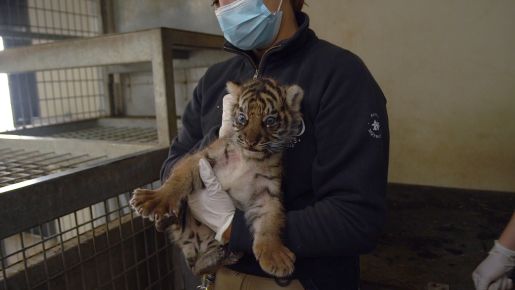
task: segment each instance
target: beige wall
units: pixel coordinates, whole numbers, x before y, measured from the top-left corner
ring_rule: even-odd
[[[307,1],[310,6],[305,10],[311,16],[312,26],[321,37],[355,52],[363,58],[387,95],[391,130],[391,149],[390,182],[507,191],[515,192],[515,0],[439,0],[435,1],[419,0],[328,0],[322,1]]]
[[[312,26],[319,36],[354,52],[363,58],[387,95],[391,127],[391,149],[390,182],[491,190],[515,191],[515,0],[435,0],[306,0],[310,6],[305,11],[311,16]],[[163,25],[177,28],[214,33],[220,33],[208,2],[201,0],[184,1],[172,0],[137,1],[133,0],[116,0],[116,25],[120,32]]]

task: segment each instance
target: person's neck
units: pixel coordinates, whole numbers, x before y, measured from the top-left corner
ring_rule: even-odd
[[[272,44],[265,48],[257,50],[253,50],[258,59],[262,59],[261,58],[267,50],[274,46],[278,43],[284,40],[291,38],[295,34],[298,29],[298,25],[294,14],[292,10],[286,9],[283,12],[283,18],[276,38]]]

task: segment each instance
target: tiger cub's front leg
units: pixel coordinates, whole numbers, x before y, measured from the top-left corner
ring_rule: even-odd
[[[167,216],[174,215],[178,212],[181,200],[196,189],[202,185],[198,171],[198,162],[201,156],[200,154],[195,154],[183,158],[175,167],[171,175],[162,186],[155,190],[141,189],[136,189],[130,202],[131,206],[141,215],[155,220],[157,229],[163,231],[167,225]]]
[[[285,220],[285,216],[279,195],[279,188],[272,190],[267,188],[259,192],[255,193],[245,213],[246,218],[252,228],[254,237],[253,252],[261,267],[266,272],[277,277],[284,277],[293,273],[294,267],[295,255],[285,246],[281,240],[281,231],[284,226]]]

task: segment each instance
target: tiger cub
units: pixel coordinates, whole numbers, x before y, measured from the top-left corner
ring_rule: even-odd
[[[196,274],[212,272],[221,265],[237,262],[238,256],[227,255],[224,247],[214,239],[215,233],[194,219],[186,207],[181,207],[190,193],[203,187],[199,172],[198,163],[201,158],[207,159],[212,166],[216,176],[224,189],[232,198],[236,207],[243,211],[248,225],[253,235],[253,253],[264,271],[276,277],[284,277],[290,275],[294,269],[295,256],[281,241],[281,231],[285,223],[285,215],[282,205],[281,181],[282,177],[282,151],[294,142],[302,122],[300,108],[303,92],[298,85],[284,86],[271,79],[253,79],[241,85],[231,82],[227,82],[227,90],[236,100],[231,111],[233,126],[232,134],[218,139],[202,150],[182,158],[175,166],[170,176],[158,190],[136,189],[130,203],[141,216],[155,218],[157,227],[165,227],[164,221],[169,214],[183,208],[181,222],[176,221],[170,228],[171,237],[181,248],[189,265]]]

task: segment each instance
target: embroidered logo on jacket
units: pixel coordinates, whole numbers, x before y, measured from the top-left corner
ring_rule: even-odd
[[[379,115],[376,113],[372,113],[370,116],[370,120],[368,124],[370,126],[369,127],[368,131],[371,137],[378,139],[382,137],[381,128],[381,124],[379,119]]]

